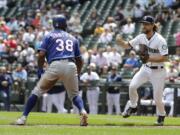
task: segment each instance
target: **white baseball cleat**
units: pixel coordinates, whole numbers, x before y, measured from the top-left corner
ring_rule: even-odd
[[[15,124],[18,125],[25,125],[26,123],[27,117],[25,116],[21,116],[21,117],[17,119]]]
[[[80,113],[80,126],[87,126],[88,125],[88,121],[87,123],[88,119],[87,112],[83,109]]]

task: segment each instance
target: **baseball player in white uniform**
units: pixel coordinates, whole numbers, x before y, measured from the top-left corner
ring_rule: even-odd
[[[92,70],[94,67],[93,65],[95,64],[90,64],[88,68],[88,72],[87,72],[83,74],[82,75],[80,78],[80,80],[84,83],[88,85],[87,90],[87,98],[89,106],[89,113],[92,114],[97,114],[98,112],[98,105],[99,91],[99,87],[95,86],[93,86],[94,84],[95,83],[100,79],[98,74],[97,73],[92,71]]]
[[[149,81],[152,83],[153,89],[153,95],[155,102],[157,110],[158,119],[157,120],[156,125],[163,125],[164,123],[164,119],[166,114],[162,100],[163,94],[164,84],[165,82],[166,72],[164,68],[164,64],[163,63],[168,60],[168,48],[167,44],[165,40],[160,34],[156,32],[157,30],[157,26],[156,26],[154,18],[150,16],[144,16],[142,21],[141,22],[143,25],[143,34],[141,34],[137,36],[133,39],[128,42],[124,41],[120,35],[117,35],[116,40],[118,45],[122,46],[124,48],[137,48],[144,45],[148,48],[148,57],[144,60],[145,59],[141,60],[144,62],[142,66],[138,72],[135,75],[131,81],[130,86],[129,84],[129,89],[130,107],[123,113],[123,117],[126,118],[137,111],[137,105],[138,99],[137,88],[139,87],[146,82]]]
[[[173,116],[174,112],[174,88],[168,88],[170,87],[166,88],[165,87],[163,94],[164,98],[163,99],[163,103],[166,105],[164,106],[169,106],[170,108],[170,110],[168,116]]]
[[[60,83],[59,83],[55,85],[51,90],[44,94],[43,95],[42,107],[42,111],[50,113],[51,111],[52,113],[53,108],[53,104],[56,108],[58,113],[67,113],[67,111],[64,107],[65,98],[66,94],[64,86]]]

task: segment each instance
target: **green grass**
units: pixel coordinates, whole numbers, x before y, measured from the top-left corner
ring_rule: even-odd
[[[79,127],[79,117],[78,115],[66,114],[61,114],[35,113],[31,113],[29,117],[27,122],[27,126],[19,126],[11,125],[21,114],[22,113],[12,112],[0,112],[0,135],[137,135],[180,135],[180,118],[166,118],[165,125],[166,126],[160,127],[153,126],[153,124],[156,119],[156,117],[133,116],[127,119],[123,119],[121,116],[101,115],[89,115],[89,126],[87,127]]]

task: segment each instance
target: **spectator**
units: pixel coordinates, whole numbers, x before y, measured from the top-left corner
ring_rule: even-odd
[[[106,28],[104,32],[103,32],[98,40],[98,43],[108,44],[109,43],[112,41],[113,35],[110,31]]]
[[[108,16],[107,21],[104,25],[105,26],[103,26],[105,30],[108,29],[106,30],[111,31],[111,29],[114,33],[116,28],[117,28],[117,23],[116,25],[115,21],[113,17],[109,17]]]
[[[103,48],[99,48],[98,53],[96,57],[96,64],[98,69],[98,73],[101,74],[103,70],[104,67],[108,67],[109,66],[107,58],[103,55]]]
[[[133,16],[135,21],[139,21],[144,15],[144,9],[140,6],[142,5],[136,4],[133,10]]]
[[[40,43],[43,39],[45,35],[46,36],[49,32],[46,27],[42,27],[40,26],[36,33],[35,41],[34,46],[34,47],[36,50],[40,47]]]
[[[123,14],[127,15],[125,16],[128,17],[133,17],[134,9],[133,10],[133,5],[130,5],[126,8],[128,9],[123,10]]]
[[[112,66],[117,65],[119,66],[122,62],[122,57],[121,56],[117,51],[116,47],[114,47],[113,46],[112,51],[109,56],[110,61],[110,65],[114,65]]]
[[[83,43],[83,39],[79,32],[79,30],[72,32],[72,34],[79,42],[81,45]]]
[[[180,8],[178,3],[178,7],[175,11],[173,15],[174,15],[173,18],[173,20],[178,21],[180,21]]]
[[[94,31],[94,35],[99,37],[103,32],[104,34],[104,28],[99,24],[101,23],[97,23],[96,27]]]
[[[19,26],[18,22],[16,18],[10,18],[9,23],[8,21],[7,25],[10,29],[12,32],[17,32],[19,28]]]
[[[93,50],[89,49],[88,52],[87,65],[91,64],[92,63],[96,63],[96,57],[93,53]]]
[[[59,8],[60,6],[60,8],[57,14],[62,14],[68,18],[67,16],[66,5],[64,4],[60,4]]]
[[[83,29],[82,28],[81,23],[80,25],[81,21],[80,18],[80,14],[76,13],[73,14],[75,15],[72,15],[68,23],[69,25],[68,29],[71,31],[81,33]]]
[[[33,64],[35,60],[35,51],[31,46],[30,48],[29,43],[25,42],[24,45],[24,49],[21,51],[19,59],[20,57],[23,61],[21,62],[29,63],[30,65],[31,61]]]
[[[137,0],[136,3],[137,4],[138,4],[144,9],[148,8],[149,5],[152,0],[148,1],[150,0]]]
[[[113,105],[115,106],[116,114],[117,115],[119,115],[121,113],[120,104],[120,92],[119,87],[109,86],[108,88],[107,95],[106,99],[107,99],[108,110],[108,114],[113,114]],[[107,78],[107,82],[111,84],[112,83],[119,82],[121,81],[121,77],[118,75],[117,71],[117,67],[115,66],[113,66],[111,70],[111,72],[109,76]]]
[[[164,6],[166,7],[170,7],[174,4],[172,3],[176,0],[164,0]]]
[[[83,59],[85,65],[86,64],[87,64],[88,55],[87,48],[85,46],[81,46],[80,49],[81,55]]]
[[[122,33],[125,34],[133,34],[135,30],[135,24],[133,23],[132,22],[131,18],[128,18],[127,20],[127,24],[125,24],[122,28]]]
[[[3,42],[3,37],[0,37],[0,57],[6,53],[6,47],[4,43]]]
[[[100,17],[100,16],[97,11],[96,9],[93,9],[89,18],[88,17],[88,22],[86,23],[91,24],[95,24],[99,23]]]
[[[4,54],[2,55],[2,59],[8,62],[8,64],[12,64],[17,61],[17,57],[15,55],[15,50],[14,49],[9,47],[10,46],[6,46],[6,50]]]
[[[146,12],[146,14],[152,14],[153,15],[158,13],[160,9],[160,6],[163,4],[161,2],[163,1],[160,2],[159,0],[159,2],[154,0],[150,0],[152,1],[149,1],[149,3],[147,2],[145,2],[149,4],[144,8],[147,9]]]
[[[43,26],[38,26],[34,31],[37,39],[38,38],[44,38],[44,36],[45,36],[50,32],[46,29],[48,28]]]
[[[0,8],[7,8],[7,0],[0,0]]]
[[[32,25],[36,28],[41,25],[41,13],[37,13],[35,17],[32,21]]]
[[[7,39],[8,35],[0,26],[0,36],[4,39],[2,40]]]
[[[17,18],[17,19],[19,27],[25,27],[26,23],[24,18],[20,16]]]
[[[120,21],[120,22],[124,19],[124,15],[123,10],[121,6],[117,6],[115,10],[116,10],[115,16],[114,17],[116,21]]]
[[[180,32],[178,32],[175,34],[174,35],[176,42],[176,46],[180,46]]]
[[[12,72],[14,73],[12,75],[14,80],[19,82],[26,81],[27,81],[27,71],[22,67],[23,66],[19,64],[18,66],[17,64],[16,70]]]
[[[49,23],[47,22],[51,19],[50,18],[46,13],[46,11],[42,11],[41,22],[42,26],[44,27],[48,27]]]
[[[178,71],[176,70],[174,65],[170,65],[170,69],[167,70],[167,75],[166,79],[170,81],[171,82],[175,82],[175,80],[178,76]]]
[[[7,26],[5,21],[1,21],[0,23],[0,27],[1,31],[5,32],[6,34],[10,34],[10,28]]]
[[[7,73],[6,68],[7,67],[0,67],[0,95],[2,95],[5,106],[4,106],[6,111],[10,111],[10,89],[12,84],[12,80]]]
[[[9,35],[8,38],[8,40],[4,42],[6,46],[10,47],[12,49],[16,49],[17,47],[17,42],[14,35]]]
[[[24,42],[33,43],[35,39],[35,34],[33,29],[35,28],[32,26],[28,26],[27,29],[27,33],[26,31],[23,35],[23,39],[22,39]]]
[[[112,53],[112,49],[110,45],[109,44],[106,48],[106,50],[107,51],[103,52],[104,57],[105,56],[108,61],[108,65],[110,65],[111,59],[112,58],[110,58]]]
[[[130,51],[129,56],[128,60],[127,58],[123,67],[127,69],[135,69],[139,68],[140,64],[138,59],[137,59],[135,51],[131,50],[133,51]]]
[[[89,106],[89,113],[92,114],[97,114],[98,112],[98,107],[99,91],[99,87],[96,86],[96,84],[99,80],[99,77],[97,73],[93,71],[92,71],[94,67],[95,69],[95,64],[90,64],[88,67],[88,71],[83,74],[82,75],[80,78],[81,81],[86,85],[87,85],[87,98]]]
[[[16,34],[16,38],[17,44],[21,44],[23,41],[23,36],[25,32],[25,29],[22,27],[21,26],[19,30]]]

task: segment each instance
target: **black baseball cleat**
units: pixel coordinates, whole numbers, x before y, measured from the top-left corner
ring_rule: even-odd
[[[135,108],[129,107],[126,111],[122,113],[123,118],[127,118],[131,116],[132,114],[137,112],[137,107]]]
[[[156,126],[163,126],[164,124],[164,122],[165,116],[158,116],[158,118],[156,122],[155,123]]]

